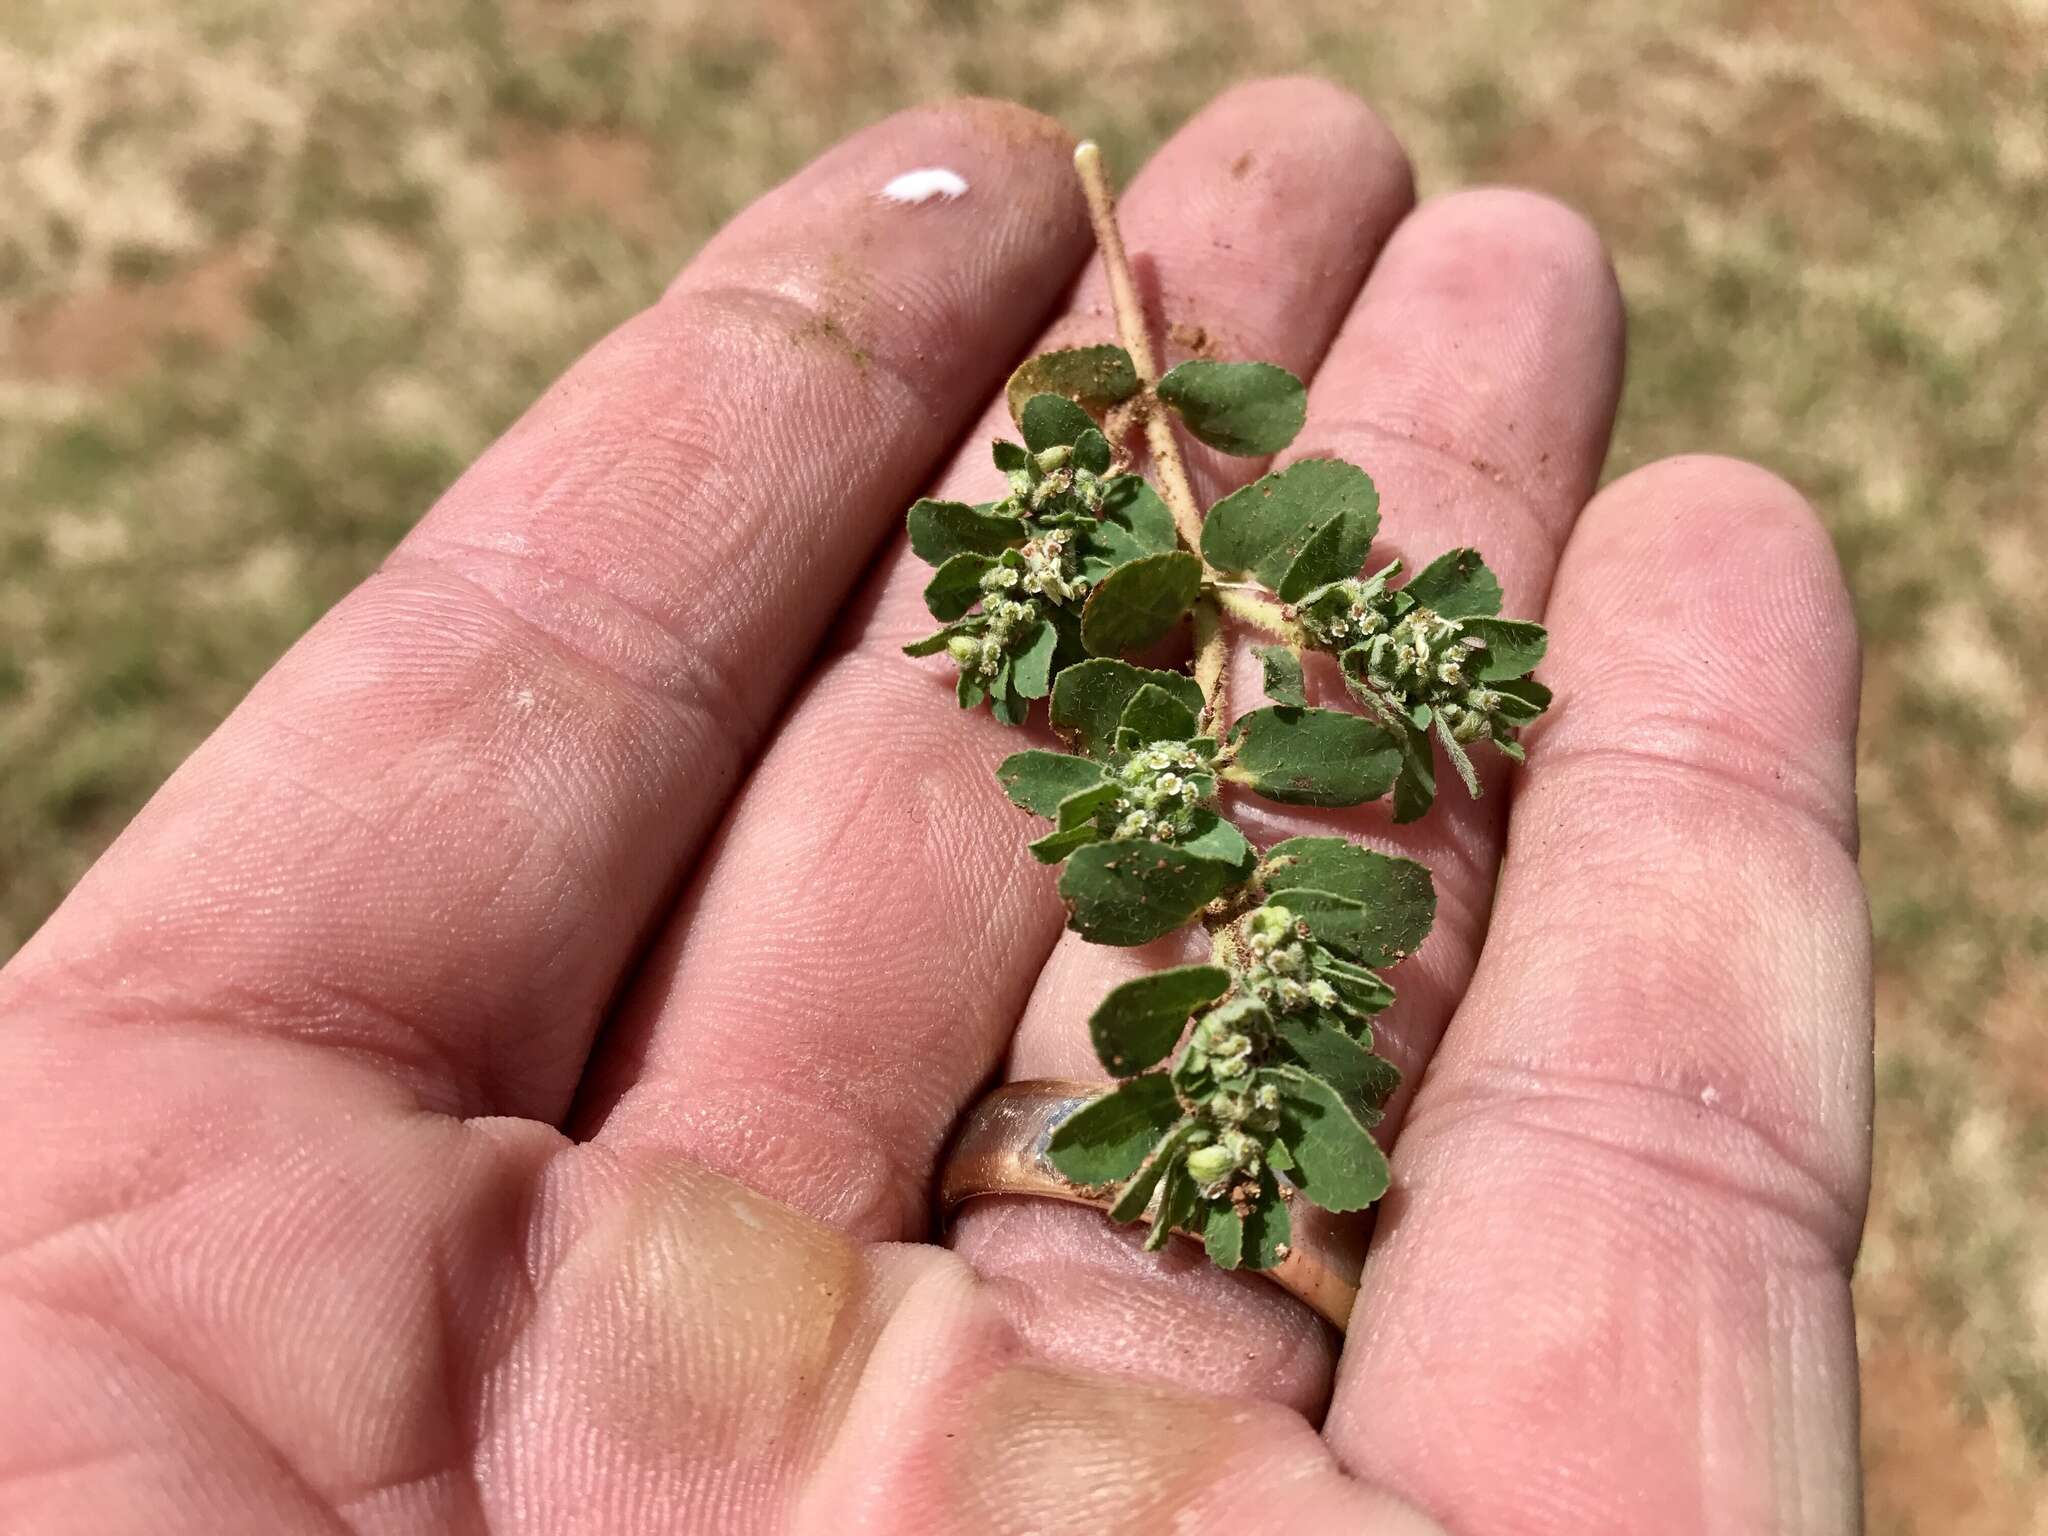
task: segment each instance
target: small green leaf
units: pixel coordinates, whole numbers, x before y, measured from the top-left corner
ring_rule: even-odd
[[[1243,1246],[1243,1223],[1234,1207],[1227,1200],[1210,1204],[1204,1227],[1204,1245],[1210,1261],[1220,1269],[1233,1270],[1241,1266]]]
[[[1271,1170],[1261,1170],[1259,1195],[1241,1216],[1228,1200],[1211,1203],[1204,1226],[1204,1243],[1210,1259],[1220,1268],[1270,1269],[1281,1260],[1281,1250],[1290,1238],[1291,1221],[1286,1202],[1282,1199]]]
[[[1362,904],[1370,917],[1357,946],[1365,964],[1377,968],[1394,964],[1418,948],[1432,926],[1436,909],[1436,895],[1430,870],[1416,861],[1371,851],[1340,837],[1298,837],[1282,841],[1268,850],[1260,867],[1260,880],[1275,902],[1288,906],[1287,893],[1296,888],[1323,890]]]
[[[1090,1016],[1089,1029],[1099,1061],[1112,1073],[1121,1077],[1144,1071],[1162,1061],[1177,1041],[1191,1014],[1224,994],[1231,984],[1230,972],[1215,965],[1189,965],[1151,973],[1116,986]]]
[[[1335,893],[1302,887],[1279,893],[1270,899],[1294,914],[1316,940],[1356,964],[1367,965],[1385,953],[1376,916],[1365,904]]]
[[[1307,459],[1263,477],[1216,503],[1203,523],[1202,546],[1204,557],[1219,570],[1251,573],[1269,587],[1279,591],[1312,539],[1320,535],[1328,541],[1301,574],[1328,569],[1347,577],[1358,573],[1378,528],[1378,491],[1365,471],[1338,459]],[[1282,596],[1291,601],[1324,583],[1314,582]],[[1340,527],[1333,534],[1327,525],[1341,519]]]
[[[1154,1148],[1142,1166],[1122,1190],[1108,1213],[1112,1220],[1122,1223],[1134,1222],[1142,1217],[1162,1179],[1180,1163],[1189,1137],[1194,1128],[1190,1120],[1181,1120]]]
[[[948,621],[960,618],[981,599],[980,578],[997,563],[989,555],[963,553],[951,557],[942,564],[924,590],[923,596],[929,610],[935,618]]]
[[[1299,654],[1290,647],[1278,644],[1254,647],[1262,666],[1264,690],[1274,704],[1296,707],[1307,707],[1304,672]]]
[[[1056,816],[1061,802],[1078,791],[1093,788],[1104,782],[1100,765],[1084,757],[1041,749],[1033,749],[1010,755],[997,767],[997,779],[1014,805],[1048,819]]]
[[[1027,849],[1039,863],[1049,865],[1060,864],[1076,850],[1100,839],[1100,834],[1091,823],[1082,823],[1070,828],[1059,828],[1029,843]]]
[[[1074,1183],[1093,1187],[1127,1178],[1139,1169],[1147,1154],[1182,1117],[1170,1079],[1163,1073],[1133,1078],[1076,1110],[1056,1127],[1048,1140],[1048,1156],[1059,1173]]]
[[[1247,1211],[1244,1220],[1244,1265],[1251,1270],[1269,1270],[1281,1261],[1283,1248],[1288,1244],[1291,1234],[1291,1218],[1288,1204],[1282,1199],[1273,1171],[1269,1168],[1261,1172],[1259,1200]]]
[[[1080,406],[1056,394],[1043,393],[1030,397],[1018,419],[1028,448],[1036,454],[1054,446],[1072,445],[1085,433],[1095,430],[1094,422]]]
[[[992,457],[996,467],[1006,474],[1027,468],[1030,456],[1024,446],[1014,441],[998,438],[992,442]]]
[[[1401,763],[1399,746],[1383,727],[1346,711],[1275,706],[1253,711],[1240,718],[1229,737],[1236,756],[1223,776],[1268,798],[1290,804],[1344,806],[1362,803],[1385,793],[1393,784]]]
[[[1158,938],[1187,922],[1230,883],[1231,869],[1226,865],[1167,843],[1132,840],[1095,843],[1076,851],[1066,862],[1057,890],[1069,909],[1069,926],[1090,942],[1131,947]]]
[[[1192,553],[1177,551],[1142,557],[1118,566],[1089,593],[1083,612],[1083,641],[1089,651],[1099,656],[1114,656],[1148,648],[1169,634],[1196,599],[1200,584],[1202,563]]]
[[[1056,350],[1028,359],[1013,372],[1005,391],[1011,415],[1021,424],[1023,412],[1029,400],[1040,393],[1061,396],[1098,415],[1135,393],[1138,383],[1132,360],[1124,348],[1110,344]]]
[[[995,678],[991,679],[988,687],[991,715],[1000,723],[1015,726],[1023,724],[1028,712],[1028,702],[1016,687],[1014,662],[1006,659],[1001,665]]]
[[[1148,683],[1133,694],[1119,721],[1119,739],[1128,731],[1134,743],[1141,745],[1163,740],[1181,741],[1196,737],[1199,727],[1196,715],[1188,709],[1182,698],[1154,684]]]
[[[1056,826],[1063,831],[1089,824],[1097,812],[1116,801],[1121,793],[1121,788],[1114,780],[1104,779],[1101,783],[1078,790],[1061,801],[1055,814]]]
[[[1184,1158],[1176,1158],[1166,1174],[1158,1208],[1145,1242],[1147,1251],[1158,1251],[1165,1247],[1175,1228],[1184,1228],[1190,1224],[1200,1202],[1197,1187],[1187,1171]]]
[[[1051,624],[1041,622],[1027,648],[1015,658],[1013,674],[1013,688],[1023,699],[1045,698],[1050,691],[1053,662],[1058,646],[1058,633]]]
[[[1440,556],[1399,589],[1418,605],[1431,609],[1443,617],[1456,619],[1497,615],[1503,597],[1498,581],[1475,549],[1457,547]]]
[[[1377,520],[1342,513],[1329,519],[1312,533],[1276,584],[1276,594],[1285,602],[1296,602],[1322,587],[1357,576],[1368,555]]]
[[[1337,992],[1342,1003],[1358,1014],[1369,1015],[1382,1011],[1394,1001],[1395,991],[1385,980],[1364,966],[1338,959],[1333,953],[1323,949],[1316,955],[1313,965],[1316,975],[1328,981]]]
[[[956,680],[956,697],[960,706],[966,709],[971,709],[978,705],[986,696],[987,691],[978,675],[962,670]]]
[[[1275,1031],[1283,1045],[1305,1071],[1333,1088],[1365,1127],[1379,1124],[1386,1104],[1400,1084],[1400,1074],[1393,1064],[1373,1053],[1351,1035],[1332,1025],[1320,1023],[1309,1014],[1278,1014],[1274,1020]]]
[[[1105,482],[1101,518],[1103,523],[1127,536],[1132,552],[1127,558],[1170,551],[1178,547],[1178,534],[1170,510],[1163,500],[1141,475],[1119,475]]]
[[[1177,411],[1195,436],[1213,448],[1236,456],[1262,456],[1278,452],[1291,442],[1305,421],[1306,391],[1301,381],[1285,369],[1268,363],[1195,360],[1175,366],[1157,385],[1158,398]]]
[[[1521,679],[1541,662],[1547,647],[1547,633],[1542,626],[1531,622],[1491,618],[1473,618],[1463,622],[1465,635],[1484,641],[1486,647],[1479,657],[1479,678],[1489,683]]]
[[[940,566],[961,553],[993,556],[1024,541],[1028,533],[1020,518],[983,511],[966,503],[922,499],[912,505],[906,517],[912,551],[929,565]]]
[[[1075,463],[1099,476],[1107,473],[1113,462],[1113,453],[1105,437],[1098,431],[1092,428],[1078,435],[1073,445]]]
[[[1430,740],[1425,731],[1411,727],[1400,736],[1401,764],[1393,795],[1393,821],[1397,824],[1411,823],[1426,814],[1433,802],[1436,792],[1434,765]]]
[[[1051,723],[1061,737],[1092,757],[1107,757],[1114,747],[1116,731],[1124,711],[1137,691],[1148,684],[1159,686],[1197,715],[1204,706],[1199,687],[1192,678],[1177,673],[1141,668],[1117,659],[1097,658],[1063,669],[1056,678],[1052,692]]]
[[[1256,863],[1255,852],[1237,827],[1213,811],[1199,810],[1192,814],[1190,831],[1173,845],[1188,855],[1210,860],[1227,867],[1232,874],[1228,884],[1237,884],[1248,878]]]
[[[1519,726],[1531,723],[1547,709],[1552,699],[1552,691],[1546,686],[1531,677],[1498,682],[1491,686],[1504,702],[1497,710],[1501,718],[1510,725]]]
[[[1260,1079],[1277,1087],[1281,1097],[1281,1135],[1295,1162],[1291,1180],[1316,1206],[1336,1214],[1363,1209],[1384,1194],[1391,1182],[1387,1160],[1363,1124],[1331,1086],[1297,1067],[1276,1067],[1260,1072]]]
[[[914,657],[928,656],[945,649],[949,640],[967,629],[967,625],[955,622],[947,624],[933,634],[905,645],[901,648],[904,655]]]

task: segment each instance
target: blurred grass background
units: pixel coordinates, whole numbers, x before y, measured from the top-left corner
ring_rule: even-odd
[[[1586,210],[1609,237],[1632,309],[1629,380],[1612,472],[1696,447],[1753,456],[1799,482],[1826,512],[1849,570],[1869,648],[1861,759],[1865,852],[1881,960],[1877,1195],[1858,1278],[1870,1521],[1874,1533],[2048,1532],[2048,728],[2041,671],[2048,592],[2048,0],[1559,0],[1057,4],[1049,0],[417,0],[6,0],[0,19],[0,908],[0,957],[23,941],[128,816],[292,639],[373,564],[458,471],[576,353],[639,304],[737,207],[844,132],[904,103],[964,91],[1017,96],[1100,138],[1125,171],[1217,86],[1247,73],[1313,69],[1360,89],[1404,135],[1426,190],[1504,179],[1552,190]]]

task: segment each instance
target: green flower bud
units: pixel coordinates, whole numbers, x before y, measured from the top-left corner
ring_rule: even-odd
[[[1213,1186],[1235,1172],[1238,1165],[1237,1159],[1231,1151],[1219,1143],[1196,1148],[1186,1157],[1186,1168],[1191,1178],[1200,1186]]]

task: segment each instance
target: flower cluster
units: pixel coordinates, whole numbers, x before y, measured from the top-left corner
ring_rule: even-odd
[[[1500,617],[1501,587],[1474,550],[1453,550],[1398,587],[1399,562],[1362,576],[1378,527],[1378,491],[1362,469],[1335,459],[1303,459],[1257,479],[1209,508],[1167,506],[1139,474],[1116,473],[1115,452],[1098,424],[1171,409],[1190,433],[1222,452],[1264,457],[1287,446],[1305,418],[1302,382],[1271,364],[1194,361],[1146,383],[1121,348],[1096,346],[1030,359],[1007,391],[1023,440],[993,444],[1005,494],[984,504],[920,500],[907,515],[911,549],[935,569],[923,596],[941,629],[905,649],[915,656],[943,652],[958,666],[958,701],[1017,725],[1039,697],[1065,750],[1030,748],[1005,758],[997,776],[1014,804],[1052,823],[1028,848],[1058,876],[1070,928],[1092,943],[1143,945],[1199,918],[1210,932],[1213,960],[1145,974],[1112,990],[1088,1020],[1098,1059],[1120,1082],[1055,1127],[1046,1154],[1066,1179],[1103,1194],[1116,1221],[1150,1220],[1149,1247],[1178,1231],[1198,1235],[1219,1267],[1269,1268],[1285,1258],[1295,1198],[1336,1213],[1364,1209],[1388,1187],[1387,1161],[1372,1135],[1400,1076],[1373,1048],[1373,1019],[1395,995],[1381,975],[1420,945],[1434,918],[1435,890],[1426,868],[1333,838],[1293,838],[1260,853],[1230,816],[1225,786],[1285,804],[1349,807],[1392,794],[1395,821],[1419,817],[1433,799],[1436,744],[1478,793],[1466,746],[1483,739],[1518,757],[1517,731],[1540,714],[1550,695],[1528,675],[1544,653],[1541,627]],[[1279,641],[1260,652],[1268,704],[1231,715],[1223,693],[1222,612],[1227,609]],[[1366,713],[1311,705],[1302,650],[1327,652]],[[1134,665],[1187,626],[1207,661],[1195,670]]]

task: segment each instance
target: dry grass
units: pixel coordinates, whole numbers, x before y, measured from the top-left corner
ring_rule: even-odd
[[[1360,88],[1395,121],[1432,189],[1479,178],[1527,181],[1578,202],[1610,236],[1632,304],[1630,379],[1614,469],[1699,446],[1757,457],[1802,483],[1826,509],[1849,568],[1870,648],[1862,758],[1866,854],[1881,955],[1878,1188],[1860,1280],[1873,1531],[2048,1531],[2048,947],[2048,714],[2039,713],[2048,549],[2040,490],[2048,471],[2048,270],[2029,244],[2048,223],[2048,13],[2042,0],[1638,0],[1241,4],[786,0],[743,8],[695,0],[458,0],[394,8],[356,0],[10,0],[0,37],[0,478],[0,955],[24,938],[139,802],[309,620],[365,571],[469,458],[585,343],[641,301],[735,207],[841,133],[902,103],[966,90],[1017,95],[1094,133],[1126,167],[1220,83],[1243,73],[1314,68]]]

